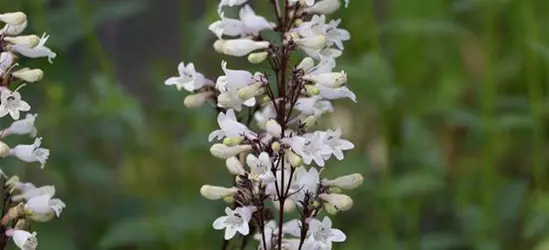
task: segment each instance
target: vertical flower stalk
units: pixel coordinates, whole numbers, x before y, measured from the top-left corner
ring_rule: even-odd
[[[333,215],[351,208],[354,201],[342,191],[354,188],[364,182],[361,174],[352,174],[332,179],[323,178],[321,174],[332,158],[344,160],[344,152],[354,148],[353,143],[341,137],[342,132],[339,128],[324,130],[316,129],[317,122],[323,114],[334,111],[331,100],[347,98],[356,102],[355,94],[346,86],[347,78],[345,71],[335,71],[336,59],[343,53],[343,42],[350,39],[349,32],[338,27],[340,19],[327,21],[327,16],[337,11],[343,4],[341,0],[269,0],[276,20],[272,22],[255,13],[248,0],[221,0],[218,6],[219,20],[210,25],[209,29],[217,38],[213,45],[214,50],[226,56],[246,57],[250,63],[265,66],[263,71],[253,72],[243,69],[233,69],[227,61],[221,61],[222,75],[210,80],[196,71],[193,63],[178,65],[179,76],[166,79],[165,84],[190,93],[184,99],[185,107],[194,108],[210,102],[218,112],[217,121],[219,128],[209,135],[210,151],[213,156],[224,160],[228,170],[235,178],[234,185],[229,187],[205,185],[200,189],[201,195],[210,200],[223,200],[229,204],[224,214],[213,222],[214,229],[225,231],[223,248],[228,249],[228,241],[236,237],[242,237],[243,245],[248,244],[250,236],[257,240],[258,249],[267,250],[303,250],[332,249],[332,242],[343,242],[347,237],[341,230],[333,228],[331,218],[320,214],[324,212]],[[238,17],[226,17],[224,11],[228,8],[239,8]],[[276,41],[264,40],[264,32],[274,32],[278,34]],[[299,217],[291,218],[290,212],[298,210]],[[293,61],[300,54],[307,55],[299,61]]]
[[[27,144],[23,144],[12,147],[0,141],[0,158],[13,157],[25,162],[34,164],[44,168],[50,153],[49,149],[42,147],[42,137],[37,137],[38,133],[34,123],[38,114],[28,113],[32,107],[23,99],[20,91],[28,84],[32,86],[43,78],[44,72],[40,69],[32,69],[20,66],[17,62],[18,57],[37,58],[47,58],[51,64],[56,55],[45,44],[49,37],[45,34],[40,37],[36,35],[21,35],[27,26],[27,15],[21,12],[0,14],[0,22],[4,24],[0,31],[0,118],[13,120],[10,125],[0,131],[0,139],[15,135],[35,138]],[[21,182],[18,176],[9,177],[0,170],[0,181],[3,185],[2,216],[0,222],[0,249],[6,249],[7,245],[10,240],[19,248],[25,250],[37,249],[38,243],[37,233],[29,231],[33,222],[45,222],[59,216],[66,205],[59,199],[55,198],[55,187],[51,185],[38,187],[28,182]]]

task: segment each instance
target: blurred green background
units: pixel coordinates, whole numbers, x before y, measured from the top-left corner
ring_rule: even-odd
[[[357,146],[343,162],[329,161],[326,177],[332,177],[358,171],[366,177],[364,185],[350,194],[355,200],[354,208],[335,217],[335,226],[344,230],[348,236],[346,243],[335,245],[336,250],[387,250],[398,249],[445,250],[549,249],[548,99],[549,75],[549,0],[351,0],[351,8],[340,10],[335,16],[343,18],[342,27],[349,29],[353,36],[337,66],[349,73],[349,87],[357,93],[359,105],[346,100],[335,102],[338,111],[326,117],[324,125],[341,127]],[[52,155],[46,169],[24,168],[18,161],[6,161],[4,171],[40,184],[53,183],[68,206],[60,219],[34,227],[39,233],[40,249],[220,249],[222,233],[211,229],[211,222],[223,213],[224,203],[204,200],[197,191],[202,184],[230,185],[232,179],[221,161],[209,156],[207,134],[216,127],[214,111],[208,108],[190,110],[183,106],[184,93],[163,85],[164,79],[175,74],[178,61],[194,62],[198,70],[212,78],[220,74],[221,56],[214,53],[211,45],[215,36],[207,30],[207,25],[217,19],[213,0],[0,0],[0,12],[24,10],[30,18],[28,33],[52,33],[48,44],[59,54],[52,66],[45,60],[25,62],[25,66],[44,68],[46,79],[35,87],[22,89],[22,94],[39,114],[38,125],[46,147],[51,147]],[[265,1],[253,0],[259,13],[268,13]],[[247,66],[246,61],[229,59],[234,68]]]

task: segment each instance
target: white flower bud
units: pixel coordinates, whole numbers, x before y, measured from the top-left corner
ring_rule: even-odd
[[[258,64],[264,61],[268,56],[268,52],[255,52],[257,53],[252,53],[248,55],[248,61],[253,64]]]
[[[316,74],[312,75],[310,74],[303,76],[303,79],[309,81],[331,88],[336,88],[340,87],[346,83],[347,81],[347,74],[343,71],[339,72],[335,72]]]
[[[248,39],[241,38],[243,39],[235,39],[227,40],[223,43],[222,50],[224,54],[232,56],[239,57],[245,56],[252,52],[256,50],[265,49],[269,47],[270,43],[267,41],[255,41]]]
[[[245,169],[244,169],[242,164],[238,158],[236,157],[231,157],[226,160],[226,166],[229,172],[234,175],[240,175],[245,173]]]
[[[229,188],[217,186],[208,185],[204,185],[200,188],[200,192],[203,197],[210,200],[217,200],[222,199],[225,197],[234,195],[238,190],[237,188],[233,187]]]
[[[317,50],[323,49],[326,45],[327,44],[327,40],[326,36],[322,35],[308,37],[296,39],[294,41],[298,46],[310,49]]]
[[[19,45],[28,48],[34,48],[40,41],[40,37],[39,37],[35,35],[28,35],[24,36],[10,37],[9,36],[4,38],[5,41],[10,43],[13,44]]]
[[[9,70],[12,66],[14,62],[14,56],[12,53],[8,52],[2,52],[0,55],[0,76],[1,76]]]
[[[344,189],[353,189],[359,186],[363,183],[364,178],[361,174],[355,173],[356,174],[352,174],[339,177],[335,179],[331,180],[324,179],[321,184],[325,186],[329,186],[338,187]]]
[[[341,194],[336,194],[334,193],[330,194],[326,194],[324,193],[319,195],[319,198],[333,205],[337,210],[342,211],[346,211],[350,209],[353,205],[353,201],[352,198],[347,195]]]
[[[308,85],[308,84],[304,86],[305,89],[307,94],[310,96],[314,96],[319,94],[320,92],[319,88],[313,85]]]
[[[8,13],[0,14],[0,21],[10,25],[16,25],[24,23],[27,19],[27,17],[25,13],[21,12],[14,12],[12,13]]]
[[[341,5],[341,0],[321,0],[323,1],[318,1],[312,6],[304,9],[305,12],[310,13],[322,14],[326,15],[331,14],[339,9]]]
[[[213,45],[214,50],[218,53],[223,53],[223,46],[226,40],[222,39],[219,39],[215,41]]]
[[[276,141],[271,144],[271,149],[275,152],[281,151],[280,150],[281,146],[279,142]]]
[[[238,95],[239,99],[243,100],[247,100],[253,97],[261,95],[265,93],[264,83],[260,82],[256,82],[240,89],[239,88]]]
[[[306,129],[314,128],[316,126],[318,118],[316,116],[312,115],[309,115],[311,116],[307,116],[303,121],[303,125],[304,124]]]
[[[296,207],[296,202],[291,199],[286,199],[284,205],[283,213],[289,213],[294,211]],[[280,202],[278,201],[273,201],[273,206],[276,208],[274,209],[280,210]]]
[[[191,94],[185,97],[184,101],[184,105],[188,108],[197,108],[203,105],[208,98],[211,94],[211,92],[198,92],[200,93],[192,94]]]
[[[224,145],[229,146],[234,146],[240,144],[244,139],[244,137],[240,136],[236,136],[238,137],[228,137],[224,138],[223,143]]]
[[[24,21],[23,23],[15,25],[11,25],[7,24],[0,30],[0,34],[3,34],[13,36],[21,34],[26,28],[28,24],[27,21]]]
[[[288,149],[284,151],[287,159],[292,167],[296,168],[301,166],[303,163],[302,158],[296,154],[292,151]]]
[[[19,70],[12,73],[13,76],[27,82],[31,82],[31,83],[40,81],[43,77],[44,73],[41,69],[34,69],[24,68]]]
[[[335,215],[339,213],[339,210],[334,207],[335,206],[329,203],[323,203],[323,207],[326,212],[332,215]]]
[[[308,71],[314,67],[315,66],[315,62],[313,58],[309,57],[305,57],[299,64],[297,67],[297,69],[300,69],[304,71]]]
[[[1,141],[0,142],[0,157],[4,157],[8,156],[10,151],[10,147],[5,143]]]
[[[280,124],[273,119],[269,119],[266,124],[266,131],[271,135],[274,137],[280,137],[282,132],[282,128]]]
[[[222,159],[226,159],[237,155],[240,153],[248,151],[252,149],[252,145],[245,145],[227,146],[223,144],[218,143],[213,145],[212,145],[210,149],[211,154],[216,157]]]

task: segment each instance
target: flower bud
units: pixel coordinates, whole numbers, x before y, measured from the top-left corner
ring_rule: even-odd
[[[5,157],[9,155],[10,153],[10,147],[5,143],[1,141],[0,142],[0,157]]]
[[[240,144],[244,139],[244,137],[240,136],[236,137],[228,137],[224,138],[223,143],[224,145],[229,146],[234,146]]]
[[[306,84],[305,87],[304,85],[307,95],[312,96],[318,95],[320,92],[319,88],[313,85]]]
[[[306,72],[307,71],[308,71],[314,67],[315,63],[314,59],[310,57],[305,57],[299,64],[297,67],[297,69],[300,69]]]
[[[352,198],[347,195],[341,194],[334,194],[336,193],[328,194],[324,193],[319,195],[319,198],[329,203],[334,206],[337,210],[342,211],[346,211],[350,209],[353,205],[353,201]]]
[[[0,224],[2,225],[6,225],[11,221],[15,219],[24,214],[24,205],[25,204],[21,203],[9,209],[7,213],[2,218]]]
[[[294,22],[296,27],[300,26],[304,21],[302,20],[304,19],[299,18],[294,21],[296,22]]]
[[[277,121],[273,119],[269,119],[266,124],[266,131],[271,135],[274,137],[280,137],[282,133],[282,129],[281,125],[276,122]]]
[[[324,209],[328,214],[335,215],[339,213],[339,210],[335,208],[332,204],[328,203],[323,203],[323,207]]]
[[[15,223],[14,229],[24,229],[28,227],[29,225],[29,221],[25,219],[18,219],[16,225]]]
[[[294,41],[298,46],[303,47],[310,49],[317,50],[323,49],[326,45],[327,44],[327,40],[326,36],[322,35],[317,35],[319,36],[308,37],[296,39]]]
[[[185,97],[184,101],[184,105],[188,108],[197,108],[203,105],[204,103],[211,94],[211,92],[198,92],[200,93],[192,94],[191,94]]]
[[[24,23],[27,19],[27,17],[25,13],[21,12],[12,12],[14,13],[10,13],[0,14],[0,21],[10,25],[16,25]]]
[[[335,179],[331,180],[324,179],[321,184],[325,186],[338,187],[344,189],[353,189],[359,186],[363,183],[364,178],[361,174],[355,173],[356,174],[352,174],[339,177]]]
[[[295,210],[296,206],[296,202],[290,199],[286,199],[284,203],[283,213],[289,213]],[[280,210],[280,202],[278,201],[273,201],[273,206],[276,208],[274,209]]]
[[[24,35],[26,36],[6,37],[5,36],[4,40],[9,43],[19,45],[28,48],[34,48],[40,41],[40,37],[39,37],[35,35]]]
[[[0,34],[6,34],[4,35],[15,36],[21,34],[26,28],[28,24],[27,21],[25,21],[20,24],[14,25],[10,25],[6,24],[0,31]]]
[[[257,53],[252,53],[248,55],[248,61],[253,64],[258,64],[264,61],[268,56],[268,52],[255,52]]]
[[[203,197],[210,200],[217,200],[222,199],[227,196],[231,196],[238,192],[238,189],[234,187],[229,188],[217,186],[208,185],[204,185],[200,188],[200,192]]]
[[[271,144],[271,149],[275,152],[281,151],[280,150],[281,146],[279,142],[276,141]]]
[[[257,82],[242,88],[238,90],[238,95],[239,99],[243,100],[247,100],[253,97],[261,95],[265,93],[264,83],[260,82]]]
[[[252,145],[245,145],[227,146],[223,144],[218,143],[211,146],[210,151],[213,156],[222,159],[226,159],[237,155],[240,153],[248,151],[252,149]]]
[[[343,189],[339,187],[336,187],[332,186],[328,188],[328,192],[331,193],[343,193]]]
[[[228,204],[233,204],[235,200],[233,196],[227,196],[223,198],[223,201]]]
[[[303,124],[304,124],[306,129],[309,129],[315,127],[317,123],[317,117],[313,115],[310,115],[303,120]]]
[[[240,175],[245,173],[245,171],[242,164],[238,158],[236,157],[231,157],[226,160],[226,166],[229,172],[234,175]]]
[[[226,92],[219,94],[217,98],[218,106],[221,107],[231,107],[233,104],[235,99],[231,93],[232,92]]]
[[[285,149],[285,154],[291,166],[295,168],[300,167],[303,163],[302,158],[296,154],[292,151],[288,149],[286,151]]]
[[[219,39],[215,41],[213,45],[214,49],[217,53],[221,53],[222,55],[223,51],[223,46],[226,40],[222,39]]]
[[[0,55],[0,75],[1,75],[11,67],[14,62],[14,56],[12,53],[8,52],[2,52]]]
[[[268,41],[255,41],[248,39],[243,38],[237,39],[226,40],[223,44],[222,48],[222,52],[227,55],[238,57],[245,56],[252,52],[256,50],[269,48],[270,44]]]
[[[331,14],[339,9],[341,5],[340,0],[321,0],[323,1],[318,1],[312,6],[304,9],[305,12],[310,13],[320,14],[327,15]]]
[[[336,88],[340,87],[346,83],[347,81],[347,77],[346,72],[342,71],[340,72],[336,72],[324,73],[312,75],[307,75],[303,76],[303,79],[309,81],[331,88]]]
[[[12,73],[13,76],[27,82],[33,83],[42,80],[44,73],[41,69],[34,69],[24,68],[19,70]]]

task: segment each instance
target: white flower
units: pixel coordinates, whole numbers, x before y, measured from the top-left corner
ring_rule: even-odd
[[[30,48],[24,46],[18,45],[13,45],[10,47],[12,51],[16,52],[26,57],[33,58],[47,57],[49,62],[52,63],[52,60],[56,57],[56,53],[52,52],[51,48],[46,47],[45,44],[49,38],[50,37],[45,34],[47,33],[44,33],[40,40],[40,41],[36,47]]]
[[[266,124],[265,130],[272,136],[275,137],[280,137],[282,133],[282,129],[281,125],[277,123],[275,119],[270,119]]]
[[[17,89],[13,92],[5,88],[0,94],[0,117],[4,117],[9,113],[13,120],[18,120],[20,116],[20,111],[29,111],[31,107],[29,104],[21,99],[21,96]]]
[[[276,181],[268,184],[265,192],[272,197],[273,200],[278,200],[279,194],[282,195],[286,194],[286,193],[290,194],[291,193],[293,180],[290,180],[290,171],[286,168],[283,172],[281,169],[276,171]],[[282,175],[284,175],[284,181],[282,181]],[[286,165],[289,166],[289,163]],[[295,179],[295,175],[294,178],[292,179]]]
[[[329,217],[325,216],[322,222],[314,218],[308,219],[309,230],[308,234],[310,239],[314,241],[318,247],[324,248],[325,247],[329,247],[330,250],[332,242],[342,242],[346,240],[346,236],[341,230],[332,228],[332,223]]]
[[[10,155],[17,157],[21,160],[29,163],[34,162],[38,162],[41,164],[41,168],[44,168],[45,165],[50,153],[49,149],[44,148],[40,147],[41,145],[42,138],[36,138],[33,144],[27,145],[18,145],[10,150]]]
[[[350,209],[353,205],[353,201],[352,198],[347,195],[343,194],[332,193],[328,194],[324,193],[318,195],[319,198],[329,203],[334,206],[334,208],[340,211],[346,211]]]
[[[221,66],[223,71],[225,75],[218,77],[216,84],[216,88],[221,91],[225,91],[235,89],[233,90],[237,90],[244,87],[257,82],[253,74],[248,71],[242,70],[237,70],[227,69],[227,61],[222,61]]]
[[[308,13],[326,14],[330,14],[336,11],[340,8],[341,4],[340,0],[320,0],[322,1],[317,1],[313,6],[305,8],[304,11]]]
[[[14,176],[12,177],[6,181],[5,186],[9,188],[10,193],[12,193],[15,191],[17,191],[21,193],[24,193],[37,189],[35,185],[29,182],[21,182],[19,178],[20,177]]]
[[[348,98],[352,100],[352,101],[356,103],[357,102],[356,97],[356,95],[349,89],[345,86],[337,88],[332,88],[320,85],[317,85],[318,91],[319,89],[319,93],[318,95],[326,99],[331,100],[343,98]]]
[[[0,30],[0,34],[11,35],[13,35],[12,36],[21,34],[26,28],[29,22],[25,21],[20,24],[14,25],[7,24]]]
[[[302,222],[297,219],[293,219],[283,223],[283,234],[288,234],[296,237],[300,237],[301,233],[302,224],[300,223]]]
[[[253,206],[247,206],[245,207],[239,207],[232,211],[228,206],[225,210],[226,216],[222,216],[216,219],[213,223],[213,228],[217,230],[225,229],[224,239],[228,240],[234,237],[237,232],[245,236],[249,234],[250,229],[248,224],[253,214],[257,209]]]
[[[23,192],[19,195],[15,195],[12,197],[12,201],[17,202],[23,200],[28,200],[34,197],[35,197],[43,195],[48,195],[52,197],[55,195],[55,187],[52,185],[45,185],[47,186],[43,186],[36,188],[31,188],[27,186],[28,189],[24,190],[20,190]]]
[[[35,35],[24,35],[26,36],[6,37],[5,36],[4,41],[9,42],[7,43],[15,44],[29,48],[32,48],[36,46],[40,41],[40,37],[39,37]]]
[[[272,163],[268,153],[266,152],[261,152],[258,157],[252,154],[248,154],[246,161],[247,164],[250,168],[250,179],[260,180],[266,184],[271,183],[275,181],[275,177],[271,171]]]
[[[15,244],[19,249],[24,250],[34,250],[36,249],[38,245],[38,241],[36,237],[37,233],[36,232],[30,233],[28,231],[16,229],[9,229],[6,231],[6,235],[12,237],[13,240]]]
[[[331,154],[332,152],[331,148],[326,145],[323,140],[324,139],[323,134],[317,131],[317,132],[306,134],[303,136],[295,136],[287,138],[281,139],[284,143],[288,144],[295,153],[302,157],[304,164],[310,164],[313,160],[317,165],[321,167],[325,165],[325,160],[324,155]]]
[[[177,67],[179,73],[179,77],[170,77],[165,81],[165,85],[170,86],[175,85],[178,90],[184,89],[190,92],[200,89],[204,86],[214,84],[210,80],[206,79],[203,74],[196,72],[193,62],[186,65],[182,61]]]
[[[208,91],[203,91],[205,92],[200,92],[193,94],[187,95],[184,100],[184,105],[189,108],[197,108],[203,105],[206,101],[212,94],[212,93]]]
[[[66,206],[64,202],[59,199],[54,199],[48,194],[43,195],[30,198],[24,206],[26,212],[31,218],[36,221],[47,221],[54,216],[59,217],[62,211]]]
[[[36,137],[37,133],[37,130],[35,126],[35,122],[37,115],[38,114],[26,114],[26,118],[18,120],[13,122],[10,126],[1,132],[1,136],[4,137],[14,134],[19,135],[23,135],[28,134],[32,137]]]
[[[240,9],[239,16],[240,20],[229,18],[224,17],[224,13],[220,13],[220,20],[217,21],[208,26],[209,30],[213,32],[220,39],[222,35],[233,36],[243,36],[251,35],[255,36],[259,34],[260,31],[268,29],[273,29],[275,25],[267,21],[264,17],[256,15],[252,8],[248,5],[247,5]]]
[[[334,111],[334,109],[330,101],[325,100],[321,100],[318,96],[313,96],[315,97],[305,98],[299,98],[297,102],[296,103],[295,107],[298,111],[302,112],[303,115],[313,115],[317,117],[320,116],[325,113]]]
[[[303,76],[303,79],[309,81],[315,82],[319,85],[332,88],[336,88],[340,87],[344,84],[345,84],[347,80],[347,76],[345,72],[341,71],[342,72],[332,72],[328,73],[312,74]]]
[[[8,52],[2,52],[0,55],[0,76],[1,76],[9,70],[12,66],[14,62],[14,56],[12,53]]]
[[[241,5],[247,2],[247,0],[221,0],[221,1],[218,6],[218,13],[221,13],[223,7],[226,6],[232,7],[235,6]]]
[[[275,108],[271,102],[270,102],[264,106],[262,110],[257,111],[254,115],[254,118],[261,129],[266,129],[266,123],[271,119],[276,117],[276,112]]]
[[[240,9],[239,14],[240,19],[243,23],[247,30],[246,34],[257,35],[260,31],[265,30],[269,30],[273,29],[276,25],[267,21],[264,17],[257,15],[254,11],[249,5],[245,5],[244,7]]]
[[[354,144],[347,140],[343,139],[340,138],[342,132],[340,128],[335,129],[337,130],[331,131],[333,130],[328,130],[325,132],[324,143],[331,148],[331,150],[334,156],[339,160],[343,160],[344,156],[343,151],[349,150],[354,148]],[[329,158],[331,156],[327,154],[326,156],[325,154],[325,159]]]
[[[220,94],[217,99],[217,106],[222,108],[229,109],[233,109],[237,111],[241,111],[242,109],[242,105],[244,105],[248,107],[253,107],[256,103],[256,99],[253,97],[247,100],[242,100],[239,96],[238,90],[232,89],[224,91],[222,90]]]
[[[238,122],[235,114],[233,109],[230,109],[225,112],[227,113],[220,112],[217,117],[217,121],[220,129],[214,131],[209,134],[208,139],[211,143],[214,139],[220,140],[226,137],[231,138],[240,137],[244,136],[245,137],[256,137],[255,133],[250,130],[243,124]]]
[[[314,195],[317,191],[318,185],[320,182],[319,173],[316,168],[312,167],[307,171],[306,167],[301,167],[296,170],[295,188],[299,191],[295,195],[294,199],[297,201],[303,201],[306,194],[310,194]],[[299,206],[302,204],[298,202]]]
[[[227,55],[238,57],[246,56],[250,53],[257,50],[266,49],[270,46],[270,42],[266,41],[256,41],[244,38],[239,39],[235,39],[225,40],[222,46],[222,52]]]
[[[13,76],[24,81],[33,83],[42,80],[44,73],[41,69],[35,69],[23,68],[21,69],[16,71],[12,73],[12,77]]]
[[[334,44],[338,49],[343,50],[343,41],[346,41],[350,39],[350,35],[348,31],[343,29],[337,28],[341,21],[342,20],[333,20],[326,24],[326,15],[314,15],[310,21],[302,23],[296,30],[300,36],[305,37],[313,37],[323,35],[327,40],[327,46],[330,47]]]

